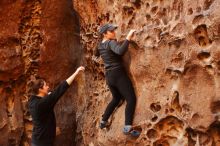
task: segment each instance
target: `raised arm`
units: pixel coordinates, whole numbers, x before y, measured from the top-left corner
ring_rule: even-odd
[[[79,74],[80,71],[84,71],[86,69],[82,66],[78,67],[80,68],[76,68],[78,69],[74,72],[76,73],[74,73],[67,79],[66,80],[66,81],[70,86],[78,73]]]
[[[120,44],[116,41],[115,40],[111,40],[109,43],[111,50],[115,53],[119,55],[122,55],[128,50],[129,42],[132,38],[134,34],[135,30],[132,29],[132,31],[131,29],[127,36],[125,41],[121,44]]]
[[[67,79],[58,85],[54,91],[53,91],[45,97],[39,102],[38,107],[40,111],[44,111],[50,109],[52,109],[60,98],[65,92],[71,84],[79,72],[84,70],[84,67],[80,66],[82,67],[80,67]]]
[[[126,40],[121,44],[120,44],[116,41],[115,40],[111,40],[109,43],[110,49],[115,53],[119,55],[122,55],[128,50],[129,42],[130,41]]]

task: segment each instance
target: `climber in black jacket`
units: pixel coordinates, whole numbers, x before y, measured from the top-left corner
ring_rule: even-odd
[[[56,89],[50,93],[49,92],[49,87],[47,83],[42,79],[39,79],[33,82],[32,83],[31,90],[33,95],[31,97],[28,102],[29,110],[33,120],[33,125],[32,142],[32,146],[53,146],[54,144],[55,137],[56,133],[56,124],[55,115],[53,110],[55,105],[60,98],[65,92],[71,84],[76,76],[79,72],[84,70],[84,66],[83,68],[82,66],[77,69],[75,73],[74,73],[67,79],[58,85]]]
[[[108,105],[102,117],[102,119],[100,123],[100,127],[101,129],[106,127],[108,122],[107,122],[110,116],[119,104],[121,100],[125,99],[127,103],[125,111],[125,125],[123,129],[124,134],[130,134],[133,136],[139,136],[140,132],[133,129],[132,126],[133,116],[135,111],[136,101],[136,97],[132,83],[127,74],[123,66],[122,61],[122,55],[128,50],[129,42],[134,34],[135,30],[130,30],[130,31],[127,36],[125,41],[121,44],[120,44],[116,41],[116,37],[115,30],[117,27],[111,24],[106,24],[101,27],[100,26],[99,32],[102,36],[103,38],[98,47],[96,54],[97,58],[100,55],[103,60],[106,73],[105,75],[106,77],[107,84],[111,92],[113,97],[111,102]]]

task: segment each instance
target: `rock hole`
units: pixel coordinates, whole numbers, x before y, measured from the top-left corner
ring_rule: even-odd
[[[154,6],[156,7],[152,7],[151,11],[154,15],[157,11],[158,9],[158,6]]]
[[[219,36],[220,38],[220,24],[218,25],[217,36]]]
[[[154,129],[150,129],[149,131],[148,129],[147,136],[149,139],[156,139],[158,136],[158,134],[156,130]]]
[[[123,8],[123,12],[125,15],[129,15],[129,16],[133,14],[134,8],[133,7],[125,6]]]
[[[199,42],[199,45],[202,46],[206,46],[207,44],[205,40],[205,37],[202,36],[198,38]]]
[[[141,0],[130,0],[130,2],[132,2],[135,6],[135,7],[139,9],[140,7],[141,9]]]
[[[175,20],[177,20],[181,17],[180,16],[179,14],[175,16]]]
[[[22,46],[22,49],[25,50],[26,50],[26,46]]]
[[[166,75],[171,75],[172,71],[172,68],[167,68],[165,72]],[[167,100],[169,100],[168,98]]]
[[[212,102],[210,106],[212,114],[213,113],[220,113],[220,101],[215,101],[213,102]]]
[[[197,41],[198,42],[200,46],[205,46],[212,43],[213,42],[209,39],[206,25],[204,24],[200,25],[194,30],[194,36]]]
[[[173,113],[175,110],[172,108],[169,109],[170,113]]]
[[[206,65],[205,67],[206,69],[211,71],[211,69],[213,69],[212,65]]]
[[[187,129],[186,127],[186,131],[190,137],[194,138],[192,139],[196,138],[197,134],[191,127],[188,127]]]
[[[165,109],[165,114],[168,114],[169,113],[169,109]]]
[[[161,18],[164,16],[166,16],[166,12],[167,12],[166,8],[161,9],[163,10],[158,11],[157,16]]]
[[[103,77],[101,78],[105,77],[104,72],[99,72],[99,77]]]
[[[148,139],[145,137],[141,138],[145,141]]]
[[[197,57],[199,60],[203,60],[209,58],[211,56],[210,53],[210,52],[203,51],[201,52],[197,55]]]
[[[191,119],[194,123],[195,120],[195,122],[199,120],[200,117],[198,113],[197,113],[193,114],[193,115]]]
[[[168,141],[164,139],[162,139],[155,141],[153,144],[153,146],[170,146],[169,142]]]
[[[110,14],[108,13],[106,13],[106,17],[105,15],[107,21],[109,21],[110,17]]]
[[[150,5],[149,3],[146,3],[146,7],[147,9],[151,6]]]
[[[187,104],[183,104],[182,108],[184,109],[182,110],[189,112],[190,110],[190,106]]]
[[[161,107],[158,101],[157,103],[153,103],[150,105],[150,109],[154,112],[157,112],[161,110]]]
[[[219,137],[220,133],[220,122],[218,121],[213,122],[209,127],[209,131],[208,129],[209,134],[213,137],[213,141],[212,146],[219,146],[220,142],[220,135]]]
[[[188,145],[191,146],[195,146],[196,142],[195,140],[194,142],[194,140],[197,135],[196,133],[192,128],[188,127],[187,129],[186,127],[186,131],[188,136]]]
[[[171,103],[171,107],[177,111],[180,112],[182,111],[182,107],[180,106],[179,99],[179,92],[177,91],[176,90],[173,94]]]
[[[193,19],[192,23],[195,24],[200,22],[198,21],[201,21],[204,17],[202,14],[197,16]]]
[[[205,0],[204,3],[204,8],[203,6],[204,10],[208,10],[214,1],[215,0]]]
[[[160,24],[160,20],[159,19],[155,19],[153,22],[154,25],[159,25]]]
[[[165,15],[167,11],[166,7],[165,9],[164,7],[162,11],[164,15]]]
[[[220,60],[219,62],[218,60],[217,65],[218,70],[220,70]]]
[[[168,116],[164,118],[159,121],[155,126],[155,127],[157,130],[158,131],[166,131],[168,132],[167,135],[174,133],[173,132],[177,133],[175,132],[179,132],[183,130],[184,123],[176,117],[172,116]]]
[[[183,72],[181,70],[177,69],[173,70],[173,72],[177,74],[181,74]]]
[[[177,39],[173,41],[169,43],[168,43],[171,47],[173,44],[174,47],[178,49],[178,47],[179,49],[182,43],[182,39]]]
[[[162,130],[164,126],[163,125],[161,122],[159,125],[158,123],[158,127],[161,131]]]
[[[148,22],[151,18],[151,15],[150,14],[146,14],[146,16],[145,17]]]
[[[168,24],[168,21],[166,17],[164,17],[163,19],[162,17],[163,24],[166,25]]]
[[[208,134],[200,132],[199,133],[199,141],[200,145],[206,145],[210,142],[211,138]]]
[[[149,128],[153,125],[150,123],[149,124],[148,123],[146,127]]]
[[[189,8],[188,11],[189,12],[186,14],[191,15],[193,14],[193,12],[192,8]]]
[[[128,23],[128,25],[132,25],[133,24],[133,20],[135,19],[131,18]]]
[[[158,118],[156,115],[151,119],[152,122],[156,122]]]

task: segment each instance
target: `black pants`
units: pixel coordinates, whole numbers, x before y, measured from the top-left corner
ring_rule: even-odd
[[[122,99],[125,99],[127,103],[125,111],[125,125],[132,125],[133,117],[135,110],[136,102],[136,98],[133,86],[131,81],[123,68],[118,68],[106,72],[106,80],[113,97],[111,102],[108,105],[106,109],[102,119],[103,121],[107,121],[110,116],[118,105]]]

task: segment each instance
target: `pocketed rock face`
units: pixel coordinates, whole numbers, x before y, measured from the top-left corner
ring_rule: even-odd
[[[123,146],[190,146],[197,146],[202,145],[207,146],[220,145],[220,131],[219,127],[220,97],[220,38],[220,1],[216,0],[204,0],[194,1],[172,0],[168,1],[162,0],[121,0],[117,1],[109,0],[100,0],[96,1],[90,0],[73,0],[74,7],[79,14],[81,19],[81,35],[84,52],[84,61],[88,69],[85,77],[87,82],[80,91],[84,98],[80,102],[81,107],[78,110],[77,118],[78,122],[77,135],[77,145]],[[118,24],[117,35],[118,40],[123,40],[130,29],[136,29],[137,31],[134,42],[130,44],[129,51],[125,54],[124,59],[125,66],[133,82],[138,100],[134,120],[134,125],[143,131],[137,139],[132,139],[122,134],[122,129],[124,122],[124,113],[125,103],[115,111],[110,121],[111,127],[105,130],[99,130],[98,125],[105,108],[111,99],[111,95],[106,85],[104,76],[103,63],[91,61],[99,38],[97,32],[98,26],[108,22]]]
[[[21,101],[23,97],[22,95],[24,92],[25,84],[23,83],[24,77],[23,79],[24,65],[22,58],[22,50],[20,46],[19,33],[18,34],[19,22],[19,16],[21,7],[21,3],[17,1],[15,2],[4,0],[0,2],[1,7],[0,12],[1,17],[0,18],[0,23],[1,27],[0,32],[0,96],[1,94],[0,101],[0,134],[1,132],[0,141],[0,145],[4,146],[9,145],[19,145],[21,138],[23,134],[23,127],[24,123],[23,116]],[[10,13],[7,12],[13,9]]]
[[[79,25],[78,19],[73,9],[71,0],[64,1],[54,0],[50,1],[32,0],[26,0],[22,1],[14,0],[1,0],[0,3],[0,58],[0,132],[0,146],[29,146],[30,144],[32,128],[32,120],[27,109],[28,94],[30,85],[30,81],[32,81],[39,77],[45,78],[52,89],[60,81],[65,79],[70,75],[71,75],[78,65],[81,57],[81,50],[79,47]],[[75,107],[76,107],[74,98],[77,96],[77,83],[75,82],[75,87],[71,87],[58,103],[55,110],[57,119],[57,138],[56,145],[69,146],[74,145],[75,113]]]

